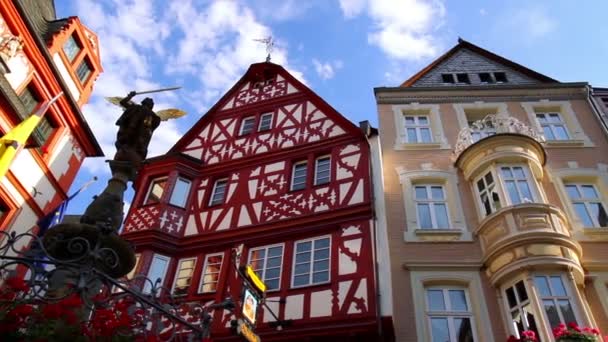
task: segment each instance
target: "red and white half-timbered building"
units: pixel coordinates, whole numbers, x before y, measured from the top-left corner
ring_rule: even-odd
[[[229,297],[240,301],[242,280],[237,277],[231,259],[231,249],[243,244],[240,264],[250,264],[268,287],[266,299],[268,305],[281,321],[291,321],[280,332],[276,328],[276,319],[264,308],[259,310],[256,331],[264,341],[379,341],[380,319],[377,313],[370,170],[370,150],[364,133],[280,66],[267,62],[253,65],[228,93],[184,135],[166,155],[152,159],[142,168],[134,185],[137,191],[123,228],[123,237],[135,243],[138,262],[131,274],[146,274],[150,279],[162,278],[163,284],[186,302],[217,303]],[[236,339],[227,328],[235,317],[229,311],[217,310],[213,312],[213,340]]]

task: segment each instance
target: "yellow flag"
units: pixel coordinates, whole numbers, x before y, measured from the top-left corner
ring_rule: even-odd
[[[59,94],[50,100],[43,103],[34,114],[33,113],[26,119],[12,129],[1,138],[0,139],[0,180],[4,177],[17,153],[21,150],[47,110],[64,92],[60,92]]]

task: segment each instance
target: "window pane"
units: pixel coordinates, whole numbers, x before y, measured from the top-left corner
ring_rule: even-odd
[[[430,129],[426,128],[422,128],[420,129],[421,137],[421,141],[425,143],[428,143],[432,141],[431,138]]]
[[[547,140],[555,140],[555,137],[552,131],[550,126],[543,126],[544,135]]]
[[[509,287],[506,291],[507,299],[509,307],[512,308],[516,306],[517,306],[517,301],[515,295],[514,289],[513,287]]]
[[[273,258],[269,258],[267,263],[266,266],[267,267],[269,268],[274,267],[280,267],[281,265],[281,257],[271,257]]]
[[[580,196],[578,192],[577,187],[576,185],[566,185],[566,190],[568,194],[571,199],[576,199],[580,198]]]
[[[175,205],[181,207],[185,207],[187,199],[189,194],[190,188],[190,181],[179,177],[174,187],[172,195],[171,194],[170,204]]]
[[[535,277],[535,284],[542,298],[543,297],[547,297],[551,296],[551,292],[549,286],[549,284],[546,277],[542,276],[539,276]]]
[[[520,281],[515,284],[515,285],[520,303],[525,301],[528,300],[528,297],[526,289],[524,284],[523,281]]]
[[[431,318],[431,326],[432,338],[433,342],[449,342],[450,340],[448,326],[448,322],[447,318]]]
[[[168,261],[167,259],[155,256],[154,257],[147,276],[152,282],[152,284],[156,284],[156,280],[160,278],[160,286],[164,285],[163,284],[164,278]],[[143,292],[149,292],[151,289],[151,284],[146,281]]]
[[[313,272],[324,271],[328,270],[329,268],[329,260],[324,260],[320,261],[315,261],[313,264]]]
[[[272,289],[278,289],[279,287],[279,280],[278,278],[276,279],[268,279],[264,281],[264,282],[269,290]]]
[[[309,251],[311,250],[312,242],[310,241],[306,241],[304,242],[298,242],[296,245],[296,251],[298,252]]]
[[[407,126],[416,124],[415,123],[415,118],[410,116],[406,116],[405,118],[405,122]]]
[[[492,183],[493,183],[493,176],[491,172],[488,172],[484,177],[486,184],[488,184],[488,185]]]
[[[88,78],[91,73],[92,68],[89,63],[86,59],[83,59],[78,67],[76,72],[79,79],[83,84]]]
[[[456,337],[456,341],[461,342],[474,342],[471,323],[469,318],[454,318],[454,325]]]
[[[420,204],[420,202],[417,206],[418,208],[419,222],[420,220],[419,225],[421,229],[430,228],[432,228],[432,224],[430,211],[429,206],[428,204]]]
[[[542,124],[547,122],[547,120],[545,116],[545,114],[536,114],[536,116],[539,122],[540,123]]]
[[[253,130],[255,121],[255,117],[246,117],[248,118],[244,118],[241,124],[241,129],[240,134],[243,135],[250,134]]]
[[[601,203],[591,203],[592,211],[594,214],[599,224],[599,226],[604,227],[608,226],[608,215],[604,207]]]
[[[308,261],[311,259],[311,255],[310,252],[303,252],[305,253],[300,253],[296,254],[296,263],[300,263]]]
[[[415,198],[418,199],[427,199],[427,191],[425,186],[416,186],[415,189]]]
[[[427,290],[428,309],[431,311],[445,311],[446,307],[444,301],[443,290]]]
[[[294,165],[292,173],[292,185],[291,189],[293,190],[297,190],[304,189],[306,186],[306,179],[307,163],[300,163]]]
[[[557,309],[553,300],[543,300],[543,305],[549,321],[551,328],[553,328],[557,326],[561,323]]]
[[[424,116],[418,116],[418,124],[421,125],[428,125],[428,117]]]
[[[559,114],[555,113],[549,113],[549,117],[548,118],[549,122],[556,123],[562,122],[561,121]]]
[[[329,248],[324,248],[326,249],[321,249],[316,251],[315,254],[315,259],[319,260],[321,259],[325,259],[329,258]]]
[[[324,239],[319,239],[314,241],[314,246],[316,249],[325,248],[329,247],[329,243],[330,239],[328,238],[322,238]]]
[[[310,263],[303,263],[301,264],[296,264],[294,272],[294,274],[298,275],[303,274],[308,274],[310,270]]]
[[[558,125],[554,126],[554,132],[557,140],[568,140],[568,134],[564,126],[562,125]]]
[[[527,201],[532,202],[533,198],[527,181],[525,180],[521,180],[519,181],[518,182],[518,186],[522,197],[522,201],[525,202]]]
[[[329,171],[330,167],[330,157],[327,157],[323,158],[317,159],[316,164],[316,185],[328,183],[330,179],[330,175]]]
[[[166,178],[162,179],[153,180],[150,189],[148,196],[145,202],[144,201],[144,205],[150,204],[159,203],[161,199],[167,182]]]
[[[514,181],[506,181],[505,183],[511,202],[511,204],[517,204],[521,203],[521,200]]]
[[[594,186],[590,185],[582,185],[581,187],[582,193],[584,198],[593,199],[598,198],[598,195],[596,191],[595,190]]]
[[[468,310],[465,296],[465,292],[462,290],[449,290],[449,295],[451,307],[451,311],[466,311]]]
[[[583,223],[584,227],[593,227],[594,225],[588,212],[587,211],[584,203],[574,203],[574,207],[579,217]]]
[[[261,116],[259,127],[259,131],[263,131],[268,130],[271,128],[272,119],[272,115],[270,112],[269,114],[265,114]]]
[[[485,184],[483,180],[484,179],[481,179],[477,181],[477,185],[478,189],[480,192],[484,190],[485,190]]]
[[[561,278],[560,276],[552,276],[550,277],[551,287],[553,291],[552,295],[555,296],[567,296],[567,294]]]
[[[296,275],[294,278],[294,286],[298,286],[307,285],[309,282],[309,278],[308,274],[304,274],[306,275]]]
[[[410,143],[415,143],[417,142],[416,129],[414,128],[408,128],[407,131],[407,142]]]
[[[565,321],[564,323],[567,324],[572,322],[576,323],[576,319],[574,315],[574,313],[570,304],[569,300],[568,300],[562,299],[564,300],[558,300],[558,305]]]
[[[318,283],[327,282],[329,279],[329,272],[327,271],[322,271],[324,272],[313,273],[313,283]]]
[[[449,228],[447,211],[446,206],[445,204],[436,204],[438,203],[434,204],[434,205],[437,228]]]
[[[522,167],[512,167],[514,176],[518,179],[526,179],[525,174]]]
[[[507,178],[513,178],[513,173],[512,175],[511,168],[509,167],[503,167],[501,168],[503,176]]]
[[[63,47],[63,50],[66,55],[66,56],[71,63],[81,49],[80,47],[73,36],[70,36],[66,42]]]
[[[226,180],[217,180],[215,184],[213,193],[209,205],[215,205],[220,204],[224,202],[225,193],[226,185]]]
[[[440,186],[432,186],[431,188],[432,198],[435,199],[444,199],[443,188]]]
[[[278,278],[280,274],[280,268],[270,268],[266,270],[265,279],[265,281],[269,279]]]

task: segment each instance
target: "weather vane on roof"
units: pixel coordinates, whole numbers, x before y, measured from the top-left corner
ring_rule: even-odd
[[[274,44],[275,46],[275,42],[272,37],[273,36],[268,36],[268,37],[261,39],[255,39],[253,40],[257,42],[264,43],[266,46],[266,50],[267,54],[268,54],[266,58],[266,62],[270,62],[271,58],[271,54],[273,50]]]

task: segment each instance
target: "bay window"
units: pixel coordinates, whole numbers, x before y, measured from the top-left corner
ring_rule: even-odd
[[[525,203],[531,203],[539,201],[537,185],[527,165],[520,164],[514,165],[498,165],[489,169],[476,179],[474,183],[477,194],[482,216],[486,216],[491,214],[503,207]]]
[[[189,195],[191,183],[190,180],[180,177],[178,177],[174,186],[172,194],[169,203],[176,206],[184,208],[186,205],[187,200]]]
[[[148,192],[143,202],[144,205],[160,203],[162,197],[167,183],[167,177],[157,178],[152,181],[148,190]]]
[[[534,310],[527,290],[523,280],[520,280],[505,290],[508,312],[509,310],[509,319],[516,334],[520,336],[523,331],[530,330],[535,332],[537,337],[539,336],[537,322],[538,317]]]
[[[168,267],[170,258],[159,254],[154,254],[147,276],[147,278],[152,282],[146,281],[143,290],[144,293],[150,293],[152,289],[152,285],[155,285],[157,290],[162,287],[164,282]],[[157,280],[159,281],[157,285]]]
[[[572,322],[577,323],[570,299],[568,295],[561,276],[535,276],[534,282],[539,294],[541,303],[551,328],[554,328],[561,323],[567,324]]]

